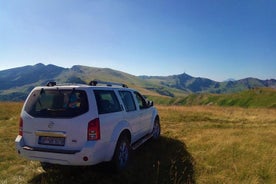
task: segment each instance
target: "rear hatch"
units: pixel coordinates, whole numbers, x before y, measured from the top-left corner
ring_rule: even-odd
[[[29,96],[23,108],[21,116],[23,123],[23,137],[26,146],[37,149],[54,150],[79,150],[87,142],[87,126],[92,117],[87,113],[89,109],[88,104],[88,100],[86,91],[74,88],[65,88],[61,89],[57,87],[52,88],[38,88],[33,90]]]

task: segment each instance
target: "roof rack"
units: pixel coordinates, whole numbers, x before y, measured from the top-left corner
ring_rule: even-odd
[[[97,86],[98,84],[102,84],[110,87],[113,86],[118,86],[126,88],[128,88],[128,86],[126,84],[113,82],[109,82],[101,81],[94,80],[90,82],[89,85],[93,86]]]
[[[48,87],[52,86],[56,86],[56,82],[54,81],[50,81],[48,82],[47,82],[46,86],[50,86]]]
[[[75,83],[64,83],[58,84],[58,83],[54,81],[50,81],[46,83],[46,86],[51,87],[56,86],[60,86],[64,85],[62,86],[71,85],[86,86],[87,86],[87,84]]]

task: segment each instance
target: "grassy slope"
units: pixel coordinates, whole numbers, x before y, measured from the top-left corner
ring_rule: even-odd
[[[265,88],[261,88],[257,89],[254,89],[240,92],[240,93],[229,94],[223,95],[209,95],[206,99],[202,100],[202,104],[208,104],[213,103],[217,105],[224,106],[230,106],[251,107],[276,107],[276,91],[275,89]]]
[[[276,109],[252,108],[248,109],[233,107],[199,106],[186,107],[184,106],[157,106],[160,113],[162,130],[162,137],[156,142],[149,142],[133,153],[131,165],[126,172],[119,174],[114,174],[107,172],[107,167],[103,166],[79,168],[64,168],[59,171],[53,171],[45,173],[38,162],[30,161],[25,160],[18,156],[14,148],[14,140],[18,131],[18,117],[22,104],[20,103],[1,103],[0,104],[0,183],[105,183],[220,183],[276,183],[276,141]]]
[[[156,104],[160,104],[167,105],[165,104],[174,105],[210,105],[227,106],[250,107],[264,107],[275,108],[276,106],[276,89],[266,88],[257,88],[255,89],[249,90],[231,94],[208,94],[204,93],[202,94],[192,94],[188,95],[185,97],[177,97],[173,98],[165,97],[157,97],[151,96],[150,99],[154,101]]]
[[[73,70],[69,71],[66,71],[60,75],[57,79],[57,81],[62,83],[64,82],[68,82],[65,80],[72,78],[72,77],[76,78],[80,78],[82,80],[87,84],[91,81],[94,80],[109,81],[121,83],[125,83],[130,87],[132,87],[138,90],[147,95],[150,95],[159,96],[159,94],[155,92],[145,89],[145,86],[151,86],[148,83],[141,80],[135,76],[122,72],[106,68],[98,68],[90,67],[78,66],[74,66]]]

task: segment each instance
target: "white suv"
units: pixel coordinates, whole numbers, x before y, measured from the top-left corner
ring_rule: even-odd
[[[93,165],[107,161],[112,161],[117,170],[124,169],[128,161],[130,150],[138,148],[143,143],[150,138],[157,139],[160,135],[160,126],[158,113],[152,102],[147,100],[138,92],[118,83],[101,82],[104,86],[93,80],[89,85],[57,85],[53,81],[44,86],[37,87],[32,90],[24,104],[21,114],[19,125],[19,134],[15,140],[17,152],[21,155],[31,160],[39,160],[45,171],[51,164],[70,165]]]

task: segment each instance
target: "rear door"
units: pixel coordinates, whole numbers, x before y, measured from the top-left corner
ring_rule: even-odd
[[[140,122],[140,114],[138,113],[138,109],[134,99],[133,94],[131,91],[125,90],[120,90],[119,93],[120,96],[124,105],[124,109],[125,109],[124,113],[124,117],[127,122],[129,122],[130,125],[132,130],[133,142],[134,142],[140,138],[142,136],[143,132],[142,133],[143,128]]]
[[[24,141],[27,146],[51,149],[73,150],[80,149],[87,140],[87,125],[91,118],[91,113],[89,117],[87,111],[89,110],[87,94],[84,90],[70,89],[61,89],[57,88],[49,88],[43,89],[43,88],[35,90],[30,94],[24,106],[21,117],[23,121],[23,135]]]
[[[94,89],[94,93],[98,110],[100,122],[101,136],[101,140],[105,142],[109,142],[112,138],[112,134],[115,128],[122,120],[123,114],[122,116],[123,110],[120,104],[117,96],[115,92],[112,88],[109,89]]]

